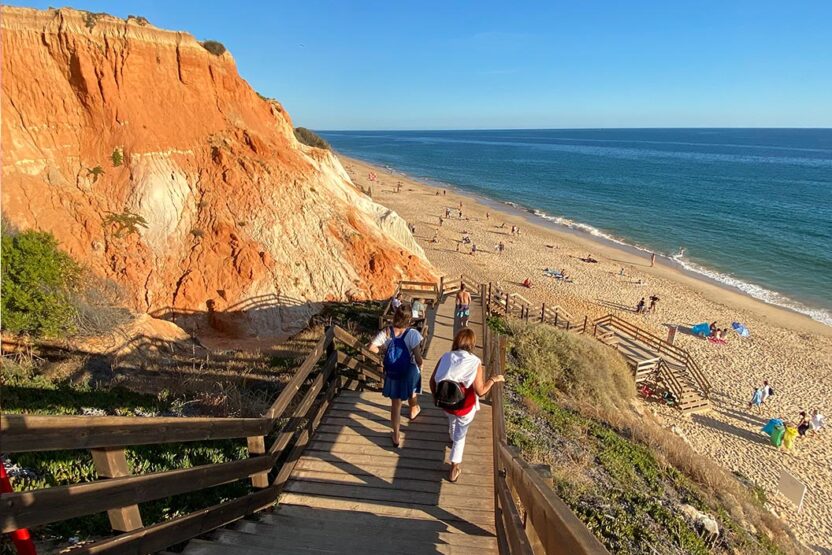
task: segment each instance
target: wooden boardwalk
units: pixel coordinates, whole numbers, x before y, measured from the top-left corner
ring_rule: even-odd
[[[187,555],[261,553],[467,553],[496,553],[492,429],[491,407],[484,403],[468,433],[461,475],[457,483],[447,482],[449,449],[448,424],[445,414],[431,403],[428,380],[439,357],[450,348],[454,332],[454,300],[452,295],[441,302],[429,316],[430,336],[422,374],[423,390],[420,400],[423,411],[414,422],[407,421],[407,405],[403,408],[401,448],[392,447],[389,436],[389,401],[377,392],[343,391],[336,399],[293,472],[275,510],[256,521],[241,521],[214,532],[209,540],[192,540],[184,551]],[[481,342],[483,329],[481,302],[472,302],[470,324]]]

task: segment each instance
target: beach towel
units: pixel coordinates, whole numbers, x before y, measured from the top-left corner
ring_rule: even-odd
[[[708,341],[714,344],[717,344],[722,345],[727,343],[724,339],[713,337],[707,337]]]
[[[747,327],[742,324],[738,322],[732,322],[732,328],[742,337],[750,337],[750,332]]]
[[[786,449],[791,450],[794,445],[794,441],[798,434],[798,429],[793,426],[787,426],[783,435],[783,444]]]
[[[773,431],[770,436],[770,441],[772,445],[779,448],[781,446],[785,432],[785,427],[781,424],[776,427]]]
[[[770,436],[774,430],[777,426],[781,426],[784,424],[783,420],[778,418],[774,418],[769,420],[761,430],[765,434]]]
[[[691,331],[693,335],[710,336],[710,327],[709,323],[705,322],[701,323],[695,325],[691,327]]]

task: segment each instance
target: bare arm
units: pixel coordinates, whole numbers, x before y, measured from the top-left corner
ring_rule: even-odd
[[[487,380],[484,380],[484,370],[482,364],[480,364],[477,371],[477,375],[473,384],[474,389],[477,395],[481,397],[487,394],[491,389],[494,384],[506,381],[503,375],[499,375],[493,376]]]
[[[423,363],[423,359],[421,349],[421,345],[417,345],[417,346],[413,348],[412,353],[413,356],[415,361],[419,367],[421,367]]]

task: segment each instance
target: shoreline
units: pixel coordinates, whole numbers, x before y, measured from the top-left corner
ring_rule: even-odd
[[[471,201],[489,208],[496,213],[525,220],[526,224],[545,229],[559,236],[581,242],[591,251],[619,251],[619,257],[627,257],[627,263],[638,264],[639,260],[649,262],[650,251],[618,240],[601,236],[554,221],[549,220],[522,206],[464,190],[456,186],[428,178],[415,177],[394,168],[347,156],[336,152],[336,156],[345,163],[359,164],[373,169],[379,174],[383,173],[416,183],[434,191],[448,190],[454,196],[467,198]],[[818,320],[806,313],[792,307],[773,303],[757,297],[740,288],[703,273],[687,268],[679,261],[669,256],[656,253],[656,266],[646,268],[652,271],[661,268],[676,274],[676,279],[686,285],[697,288],[712,299],[718,297],[713,287],[730,294],[731,299],[720,298],[720,302],[733,302],[737,307],[757,312],[763,318],[780,317],[785,321],[780,324],[793,329],[832,337],[832,326]]]
[[[605,244],[597,237],[535,218],[528,212],[446,186],[431,184],[363,161],[341,156],[343,165],[357,187],[373,189],[373,200],[396,212],[416,229],[413,235],[438,273],[453,276],[463,273],[480,282],[498,282],[506,291],[520,293],[535,305],[560,306],[578,320],[599,318],[611,313],[663,338],[671,327],[679,327],[674,343],[690,353],[712,385],[711,410],[703,414],[683,415],[672,408],[654,404],[646,405],[666,427],[683,436],[695,452],[707,457],[766,491],[768,503],[806,545],[832,550],[832,434],[799,441],[793,453],[775,449],[759,431],[769,418],[780,417],[796,422],[799,412],[818,408],[822,414],[832,414],[832,389],[828,386],[832,371],[832,327],[786,308],[769,304],[719,283],[713,283],[679,269],[674,262],[658,257],[653,268],[648,254],[616,244]],[[695,323],[716,321],[723,328],[735,321],[745,323],[752,335],[743,339],[731,331],[725,345],[716,345],[686,331]],[[777,488],[780,468],[808,486],[800,515]],[[766,379],[778,393],[758,413],[747,409],[751,393]],[[652,294],[660,298],[656,310],[644,315],[633,310],[638,300]],[[544,276],[544,268],[564,269],[573,281],[565,282]],[[457,209],[462,202],[464,218],[443,219],[446,208]],[[476,254],[460,240],[465,232],[477,246]],[[522,235],[509,234],[512,224],[521,227]],[[532,288],[523,287],[522,280],[531,278]],[[590,253],[597,263],[582,261]],[[495,248],[500,242],[506,246],[502,253]]]

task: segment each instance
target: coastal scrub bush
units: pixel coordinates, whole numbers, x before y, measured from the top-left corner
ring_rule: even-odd
[[[200,43],[202,46],[212,54],[216,56],[220,56],[226,52],[226,47],[221,43],[217,41],[212,40],[208,40]]]
[[[37,336],[61,336],[74,331],[76,314],[71,295],[78,285],[81,268],[69,255],[59,249],[56,239],[48,232],[26,231],[14,235],[4,234],[2,238],[2,329],[17,333],[27,333]]]
[[[113,150],[111,157],[112,163],[114,167],[120,167],[123,163],[123,152],[121,148],[118,147]]]
[[[118,238],[138,232],[140,227],[147,228],[148,224],[145,218],[140,215],[127,211],[119,213],[108,212],[103,221],[104,226],[111,226],[115,227],[114,237]]]
[[[312,131],[303,127],[298,127],[294,129],[294,135],[299,142],[308,146],[329,150],[331,148],[328,142]]]
[[[88,175],[92,176],[93,180],[93,183],[97,182],[97,181],[100,176],[101,175],[105,173],[102,167],[100,165],[92,168],[88,168]]]

